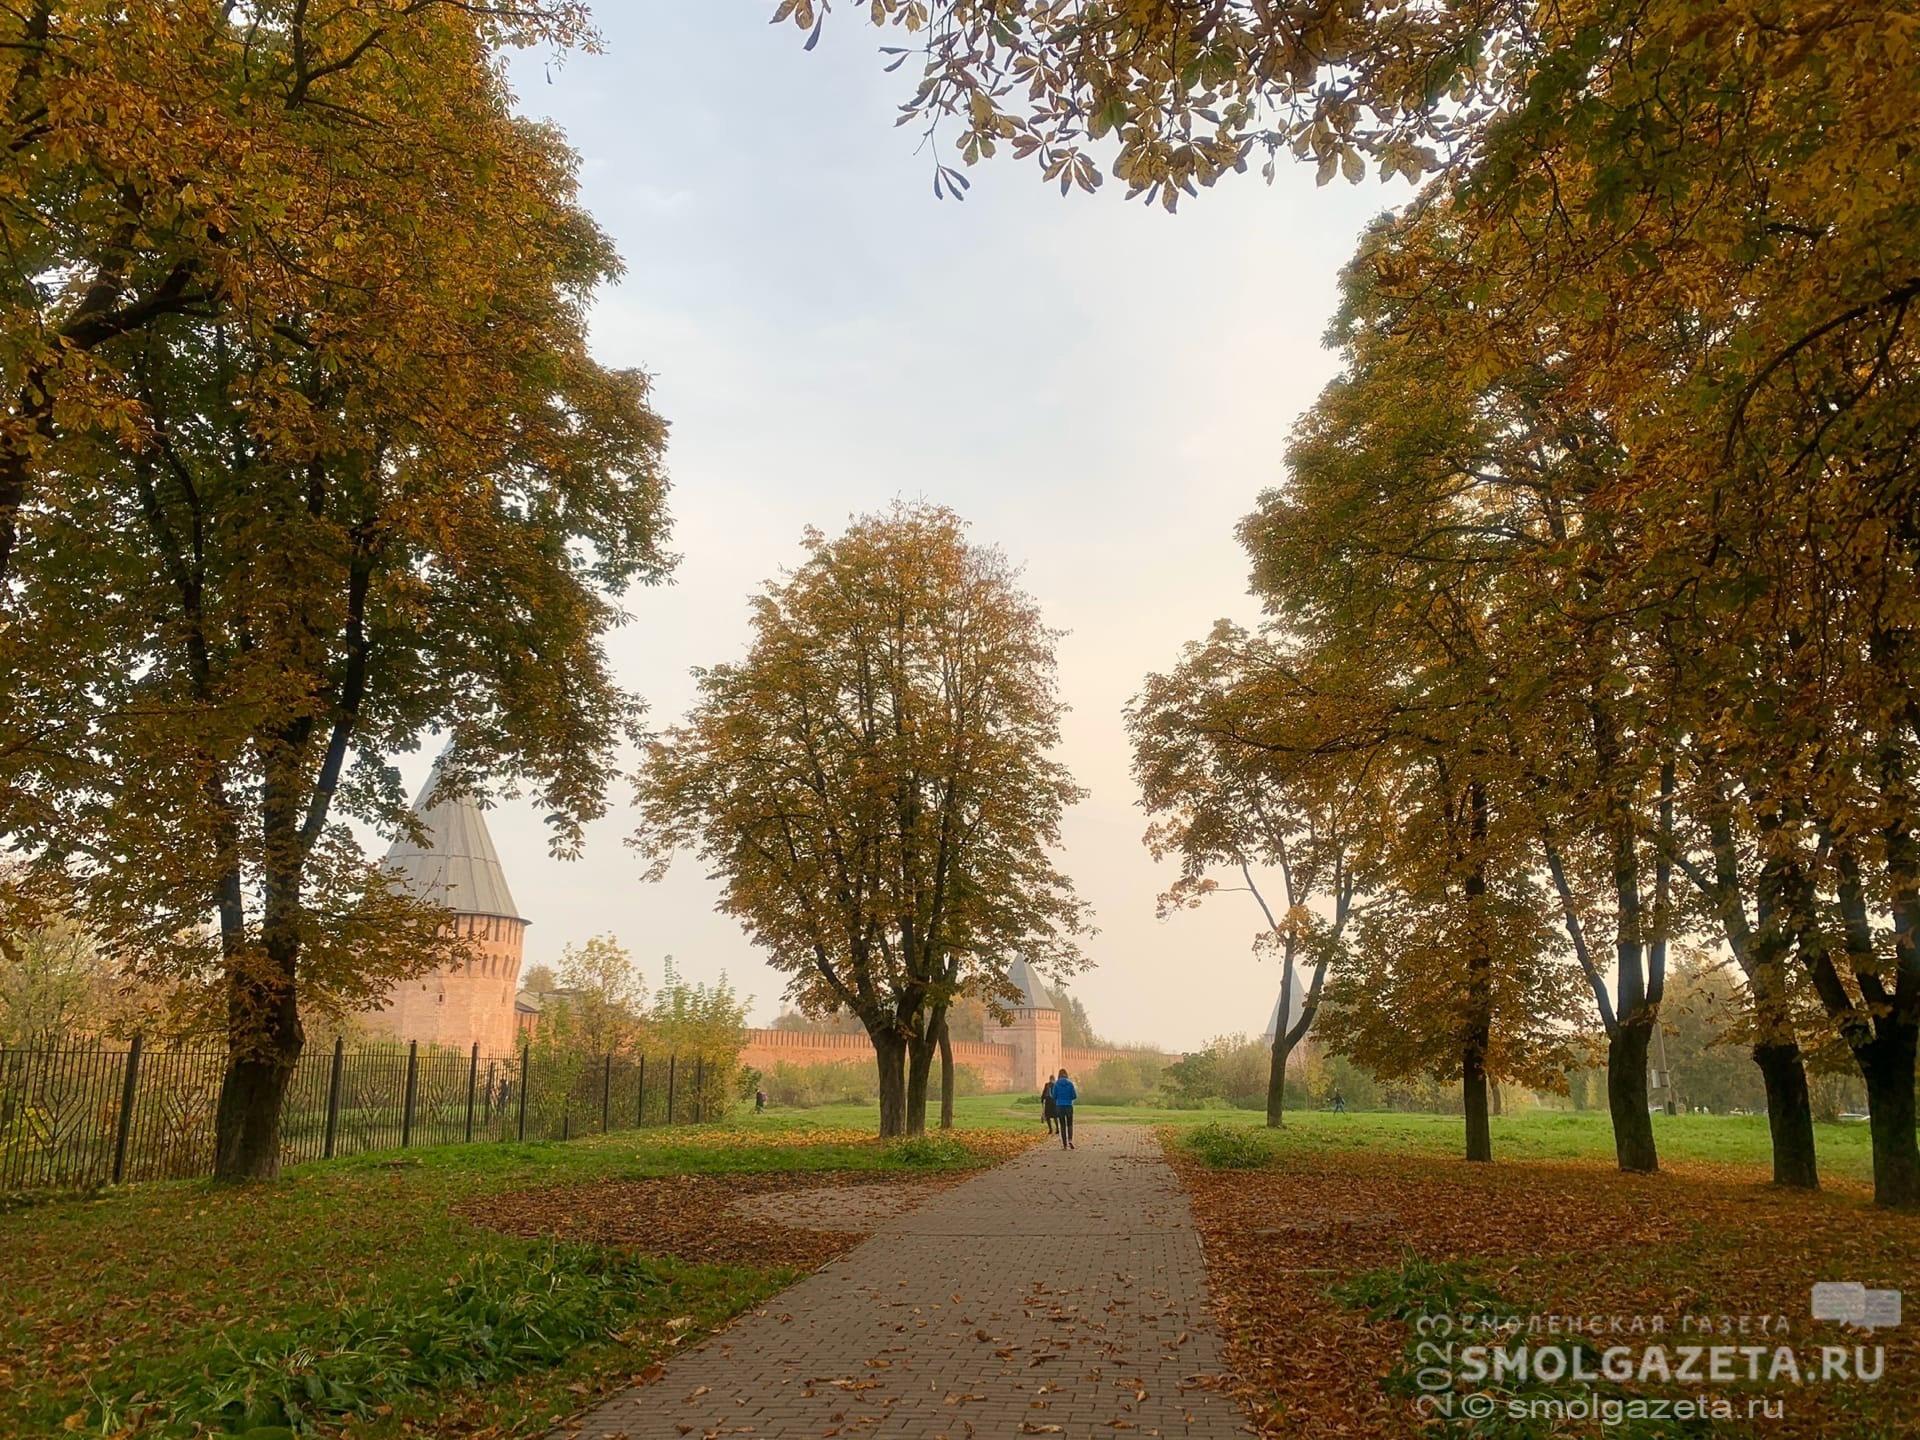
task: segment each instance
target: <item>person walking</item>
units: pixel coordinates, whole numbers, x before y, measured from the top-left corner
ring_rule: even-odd
[[[1049,1076],[1040,1093],[1040,1099],[1048,1135],[1055,1133],[1058,1113],[1056,1108],[1054,1080]]]
[[[1077,1095],[1077,1088],[1070,1078],[1066,1069],[1062,1068],[1052,1083],[1053,1104],[1057,1114],[1059,1130],[1064,1148],[1074,1149],[1073,1132],[1073,1108]]]

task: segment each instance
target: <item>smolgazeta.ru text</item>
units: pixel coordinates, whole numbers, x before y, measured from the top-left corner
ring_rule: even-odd
[[[1790,1346],[1742,1345],[1688,1345],[1612,1346],[1601,1350],[1569,1345],[1448,1345],[1424,1342],[1423,1353],[1422,1389],[1443,1389],[1460,1382],[1468,1385],[1610,1381],[1703,1384],[1761,1382],[1793,1384],[1879,1381],[1885,1372],[1885,1347],[1874,1345],[1825,1345],[1798,1351]],[[1444,1384],[1426,1384],[1425,1376],[1436,1369],[1446,1379]]]

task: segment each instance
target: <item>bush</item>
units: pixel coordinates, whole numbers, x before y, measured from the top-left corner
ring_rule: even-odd
[[[1211,1169],[1255,1169],[1265,1167],[1273,1159],[1273,1152],[1258,1134],[1248,1127],[1213,1122],[1197,1127],[1187,1138],[1186,1143],[1190,1151]]]
[[[954,1078],[954,1096],[958,1098],[988,1094],[986,1081],[983,1075],[974,1067],[963,1064],[956,1064]],[[929,1105],[938,1105],[940,1091],[940,1076],[937,1061],[929,1085]]]
[[[1238,1108],[1264,1108],[1271,1061],[1270,1045],[1266,1041],[1239,1036],[1223,1036],[1211,1041],[1206,1048],[1167,1065],[1159,1078],[1160,1087],[1172,1108],[1196,1108],[1185,1102],[1216,1099]]]
[[[972,1152],[958,1140],[950,1136],[921,1135],[893,1141],[886,1146],[885,1160],[888,1165],[903,1168],[934,1168],[945,1169],[967,1164],[972,1158]]]
[[[1142,1053],[1116,1055],[1102,1061],[1083,1084],[1084,1096],[1089,1103],[1112,1105],[1140,1104],[1154,1097],[1167,1061],[1157,1054]]]
[[[797,1066],[787,1062],[777,1062],[763,1080],[770,1104],[805,1109],[830,1104],[871,1102],[878,1098],[877,1073],[872,1065],[827,1064]]]

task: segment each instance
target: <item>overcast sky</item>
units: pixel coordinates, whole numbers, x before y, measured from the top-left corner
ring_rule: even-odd
[[[1071,632],[1059,651],[1068,715],[1063,756],[1092,796],[1068,816],[1064,865],[1098,916],[1090,971],[1074,983],[1103,1035],[1188,1049],[1215,1034],[1263,1029],[1278,973],[1249,952],[1258,914],[1243,894],[1161,924],[1153,902],[1172,877],[1146,856],[1120,711],[1148,670],[1165,668],[1220,615],[1254,616],[1233,526],[1279,473],[1287,432],[1335,369],[1319,342],[1334,305],[1336,273],[1364,224],[1404,191],[1314,184],[1310,166],[1284,167],[1272,188],[1250,173],[1170,215],[1122,202],[1118,187],[1064,199],[1020,161],[977,166],[965,204],[934,200],[931,156],[893,122],[908,76],[882,73],[876,32],[837,12],[813,54],[757,0],[600,0],[606,54],[513,67],[523,108],[559,122],[581,155],[585,203],[618,243],[628,275],[599,301],[593,338],[605,361],[648,369],[669,423],[678,570],[671,586],[631,595],[633,622],[611,641],[619,674],[664,724],[682,714],[692,695],[689,668],[737,656],[745,645],[747,595],[798,555],[803,527],[836,528],[898,495],[950,505],[1020,564],[1050,623]],[[624,791],[577,863],[552,862],[532,807],[507,803],[488,817],[521,912],[532,920],[527,962],[553,961],[565,943],[610,930],[629,944],[654,980],[665,953],[695,979],[729,974],[762,1024],[778,1012],[783,982],[713,904],[715,889],[689,855],[657,886],[640,882]],[[404,766],[417,784],[431,756]]]

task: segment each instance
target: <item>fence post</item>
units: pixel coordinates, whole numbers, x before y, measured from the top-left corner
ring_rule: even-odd
[[[670,1056],[668,1077],[666,1117],[669,1125],[675,1123],[675,1099],[677,1056]]]
[[[401,1148],[408,1148],[410,1140],[415,1102],[417,1079],[418,1042],[410,1040],[405,1084],[401,1138]]]
[[[465,1130],[464,1140],[469,1143],[473,1141],[479,1049],[478,1041],[472,1044],[466,1107]]]
[[[343,1087],[344,1055],[344,1037],[336,1037],[331,1063],[323,1154],[323,1158],[330,1159],[335,1155],[339,1114]]]
[[[644,1127],[645,1095],[645,1074],[646,1058],[643,1052],[638,1058],[637,1068],[638,1072],[636,1108],[636,1128]]]
[[[523,1142],[525,1137],[527,1100],[527,1095],[531,1082],[530,1059],[530,1044],[523,1043],[519,1081],[517,1139]]]
[[[111,1183],[120,1184],[123,1179],[133,1113],[137,1090],[137,1076],[143,1041],[142,1036],[138,1032],[132,1037],[127,1057],[116,1136]]]
[[[706,1095],[704,1087],[704,1056],[696,1056],[695,1090],[695,1121],[703,1123],[706,1117]]]
[[[603,1080],[602,1133],[608,1133],[610,1129],[610,1109],[613,1056],[610,1050],[604,1059]]]

